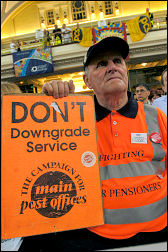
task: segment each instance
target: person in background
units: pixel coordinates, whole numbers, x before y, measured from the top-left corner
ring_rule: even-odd
[[[50,40],[51,40],[49,31],[47,29],[46,34],[47,37],[46,46],[50,46]]]
[[[20,90],[19,86],[14,83],[5,82],[1,82],[1,98],[2,96],[2,95],[9,94],[13,94],[22,93],[21,88]]]
[[[148,12],[150,18],[151,26],[151,30],[153,27],[153,13],[151,12],[149,12],[149,8],[146,8],[146,12]]]
[[[21,44],[19,40],[17,42],[17,50],[18,52],[21,51],[21,47],[20,49],[21,45]]]
[[[136,99],[139,101],[143,102],[145,104],[150,104],[150,102],[148,98],[150,94],[150,90],[147,84],[143,83],[140,83],[136,85],[135,93],[136,95]]]
[[[1,239],[1,251],[18,251],[23,241],[23,238],[21,237],[17,237],[19,238],[5,239],[6,240]],[[2,96],[6,94],[15,94],[22,93],[19,87],[14,83],[10,83],[2,82],[1,85],[1,104],[2,102]]]
[[[102,27],[107,26],[106,20],[102,19],[103,20],[99,20],[98,23],[98,27]]]
[[[159,95],[156,89],[154,93],[152,91],[152,95],[151,93],[150,96],[148,98],[150,102],[150,104],[152,104],[154,100],[162,96],[160,94]]]
[[[162,96],[154,100],[153,104],[152,105],[159,108],[167,115],[167,67],[163,72],[161,76],[161,82],[162,88],[165,94],[165,95]]]
[[[162,111],[155,107],[133,99],[132,95],[128,90],[128,74],[125,60],[129,52],[129,47],[126,41],[118,37],[113,36],[103,39],[99,42],[88,49],[84,62],[84,72],[83,79],[88,88],[94,90],[95,111],[100,172],[101,177],[105,224],[87,229],[80,229],[71,231],[59,232],[55,235],[51,233],[47,238],[50,242],[50,246],[55,246],[60,251],[93,251],[119,247],[133,246],[148,243],[155,243],[158,241],[166,241],[167,211],[167,168],[166,164],[167,154],[167,120],[166,116]],[[42,90],[43,92],[56,98],[61,98],[74,91],[72,80],[68,81],[53,80],[44,84]],[[40,247],[44,236],[38,237],[36,235],[36,240],[28,239],[25,248],[32,242],[36,243],[38,238]],[[50,250],[46,245],[46,251]]]
[[[79,43],[81,41],[82,37],[82,28],[81,30],[80,25],[77,21],[76,28],[77,29],[73,29],[72,32],[72,41],[76,43]]]
[[[77,21],[76,28],[76,29],[80,29],[80,25]]]
[[[66,27],[66,24],[63,24],[62,27],[62,32],[64,40],[65,45],[67,43],[71,43],[72,41],[72,32],[71,28]]]
[[[55,27],[53,31],[54,39],[54,44],[56,45],[61,43],[62,45],[62,40],[61,29],[57,27],[59,26],[57,25],[55,25]]]
[[[45,29],[44,28],[42,42],[42,46],[45,47],[47,43],[47,30]]]
[[[11,52],[12,53],[18,52],[17,51],[17,47],[13,39],[12,40],[10,44]]]
[[[42,42],[43,47],[51,45],[50,44],[50,35],[48,30],[44,29],[43,33],[43,37]]]
[[[23,49],[23,46],[26,45],[26,41],[25,43],[22,39],[20,42],[20,48]]]
[[[152,105],[154,101],[154,100],[162,96],[158,94],[157,95],[157,91],[152,97],[151,95],[150,101]]]
[[[164,91],[163,91],[162,87],[158,87],[156,90],[156,91],[159,96],[160,97],[164,95]]]

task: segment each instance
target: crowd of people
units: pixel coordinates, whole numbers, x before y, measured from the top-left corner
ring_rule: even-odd
[[[12,38],[11,44],[10,42],[11,53],[17,52],[21,51],[21,46],[25,45],[26,43],[22,41],[17,40],[17,42],[15,42]]]
[[[165,69],[161,76],[161,87],[155,88],[150,88],[148,84],[144,82],[142,83],[138,83],[135,88],[135,97],[133,97],[139,101],[143,102],[144,104],[148,104],[155,105],[155,100],[163,96],[164,97],[167,92],[167,70]],[[166,89],[164,84],[164,83],[166,83]],[[164,82],[163,79],[163,75],[164,77]]]
[[[58,25],[55,25],[53,30],[50,34],[45,28],[43,38],[43,44],[44,46],[48,46],[51,45],[51,41],[53,42],[52,44],[55,45],[71,43],[72,41],[72,29],[66,26],[66,24],[64,24],[63,23],[62,28],[58,28]]]
[[[22,47],[28,44],[38,43],[40,40],[38,39],[33,40],[35,41],[26,42],[22,40],[18,40],[16,41],[13,39],[12,39],[10,44],[11,54],[15,53],[16,52],[22,51],[24,47]]]
[[[34,39],[36,40],[29,42],[32,43],[36,43],[41,41],[43,47],[47,46],[63,44],[71,43],[72,41],[72,29],[66,26],[66,24],[64,24],[63,23],[62,28],[58,28],[58,25],[55,25],[53,30],[51,31],[53,32],[49,32],[49,30],[45,29],[43,31],[43,37],[40,39]],[[18,40],[14,41],[14,39],[12,39],[10,45],[11,52],[12,54],[14,53],[22,50],[24,45],[28,44],[28,42],[26,42]],[[79,24],[77,22],[77,29],[79,28]]]

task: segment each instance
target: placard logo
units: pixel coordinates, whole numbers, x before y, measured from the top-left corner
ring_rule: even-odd
[[[48,172],[42,175],[37,179],[32,188],[31,193],[31,200],[37,202],[37,200],[45,201],[46,203],[46,207],[44,208],[37,208],[36,211],[40,214],[46,217],[51,218],[56,218],[66,214],[66,213],[70,211],[77,199],[76,198],[77,193],[75,185],[71,178],[67,175],[61,172],[57,171],[53,172]]]
[[[84,152],[81,157],[82,164],[87,167],[89,167],[93,166],[96,162],[96,157],[93,152],[87,151],[89,152]]]
[[[37,66],[33,66],[31,69],[32,72],[36,72],[37,70]]]
[[[48,163],[36,168],[31,171],[31,176],[27,177],[22,187],[21,195],[25,197],[25,200],[22,200],[20,208],[20,214],[25,214],[29,208],[29,210],[35,210],[41,215],[48,218],[57,218],[62,216],[69,212],[73,207],[74,205],[85,204],[86,202],[85,186],[82,178],[78,172],[74,168],[64,163],[54,162]],[[33,181],[35,181],[32,186],[29,193],[30,185]],[[50,169],[44,173],[44,169]],[[27,200],[27,196],[31,198],[31,200]],[[43,173],[40,175],[41,171]],[[37,179],[35,180],[36,175]]]

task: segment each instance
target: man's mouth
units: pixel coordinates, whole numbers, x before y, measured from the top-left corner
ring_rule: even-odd
[[[107,81],[111,80],[120,79],[119,77],[111,77],[107,79]]]

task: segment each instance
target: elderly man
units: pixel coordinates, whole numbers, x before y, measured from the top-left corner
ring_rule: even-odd
[[[163,72],[161,76],[161,82],[162,88],[165,94],[165,95],[162,96],[154,100],[153,104],[151,104],[159,108],[167,115],[167,67]]]
[[[125,60],[129,52],[129,46],[125,41],[117,37],[109,37],[102,40],[89,48],[84,63],[84,81],[88,88],[93,89],[95,94],[95,105],[99,160],[102,185],[102,193],[104,208],[104,215],[105,223],[104,225],[77,230],[62,232],[58,232],[51,240],[51,235],[48,235],[48,239],[53,242],[55,247],[63,251],[91,251],[103,249],[137,245],[142,243],[162,241],[166,240],[164,228],[166,227],[166,167],[165,163],[166,153],[166,117],[164,113],[156,108],[136,101],[128,90],[128,78]],[[70,93],[74,92],[73,80],[64,82],[55,80],[44,84],[43,91],[56,98],[66,96]]]
[[[150,102],[148,98],[150,94],[150,90],[147,84],[143,83],[140,83],[136,85],[136,88],[135,92],[137,100],[143,102],[145,104],[150,104]]]

